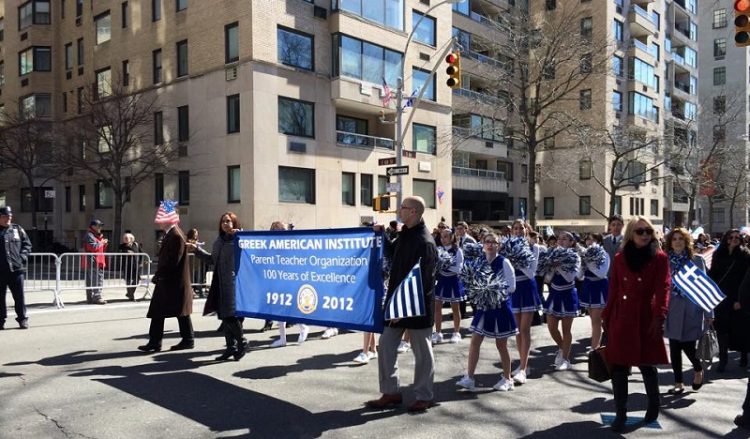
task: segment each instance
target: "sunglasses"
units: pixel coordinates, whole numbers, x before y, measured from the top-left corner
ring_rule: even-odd
[[[634,230],[634,233],[640,236],[646,235],[650,236],[653,235],[654,231],[653,229],[649,228],[639,228]]]

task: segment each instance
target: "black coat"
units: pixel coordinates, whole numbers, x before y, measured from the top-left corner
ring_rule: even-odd
[[[392,263],[390,273],[386,301],[391,297],[398,286],[406,277],[417,262],[421,258],[420,267],[427,315],[421,317],[405,318],[390,324],[390,326],[411,329],[421,329],[433,327],[434,321],[434,300],[435,276],[437,257],[437,250],[434,239],[423,221],[411,228],[404,226],[394,243]],[[388,326],[387,320],[384,325]]]
[[[734,303],[740,301],[740,287],[750,266],[750,252],[740,246],[731,255],[720,248],[714,255],[709,275],[727,297],[715,308],[715,327],[718,332],[729,334],[729,349],[743,351],[750,351],[750,315],[742,310],[733,310]]]
[[[220,319],[231,317],[235,316],[236,310],[235,287],[235,265],[233,236],[225,235],[224,237],[219,236],[214,243],[210,254],[200,247],[195,250],[195,255],[202,260],[213,263],[214,268],[212,280],[207,300],[206,301],[203,314],[206,315],[215,311]]]
[[[0,228],[0,240],[1,238],[5,247],[1,250],[5,252],[7,261],[11,272],[22,271],[27,261],[28,256],[32,250],[32,245],[26,232],[20,225],[11,223],[8,228],[4,229]]]
[[[179,226],[175,226],[167,232],[162,241],[158,256],[157,268],[152,281],[156,284],[147,314],[148,318],[160,318],[188,316],[192,313],[193,295],[186,248],[185,236]]]

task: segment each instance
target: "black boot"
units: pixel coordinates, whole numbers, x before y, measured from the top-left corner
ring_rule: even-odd
[[[717,331],[717,338],[719,346],[719,364],[717,370],[718,373],[724,373],[727,365],[728,359],[728,347],[729,339],[728,334]]]
[[[621,432],[624,430],[627,417],[628,382],[627,379],[627,369],[620,366],[614,366],[612,370],[612,382],[613,392],[616,410],[616,415],[611,425],[612,432]]]
[[[219,356],[215,358],[215,361],[225,361],[232,357],[237,352],[237,347],[233,341],[233,340],[229,334],[225,334],[226,350]]]
[[[643,378],[648,400],[648,405],[646,413],[644,417],[644,423],[649,424],[657,420],[659,415],[660,397],[657,371],[654,366],[646,366],[641,368]]]

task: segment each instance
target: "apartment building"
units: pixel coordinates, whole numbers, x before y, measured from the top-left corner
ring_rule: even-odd
[[[389,192],[386,166],[379,166],[377,160],[396,157],[395,106],[392,101],[384,109],[385,85],[394,90],[403,69],[405,94],[428,84],[419,109],[407,108],[405,118],[414,112],[412,122],[404,131],[403,164],[409,166],[409,174],[403,177],[402,193],[422,195],[427,202],[426,222],[431,225],[452,212],[451,153],[451,107],[453,95],[438,70],[437,78],[427,79],[452,36],[452,13],[450,5],[437,6],[421,22],[409,47],[404,47],[416,21],[430,8],[428,0],[286,0],[282,1],[112,0],[4,1],[0,104],[7,112],[22,108],[50,121],[62,121],[80,114],[81,96],[91,85],[123,84],[130,91],[143,90],[158,96],[159,110],[154,113],[154,136],[180,143],[180,158],[171,164],[169,170],[133,189],[123,212],[123,228],[131,230],[150,252],[154,249],[155,228],[152,221],[159,199],[176,199],[184,228],[198,228],[209,241],[214,236],[220,214],[235,210],[245,229],[267,229],[274,219],[294,223],[297,228],[356,227],[363,221],[393,219],[393,214],[373,214],[372,196]],[[29,203],[37,203],[46,230],[54,232],[54,240],[79,248],[81,236],[93,216],[112,225],[112,192],[104,183],[73,174],[47,182],[41,174],[37,190],[17,186],[17,178],[3,171],[0,204],[13,205],[18,223],[29,224]]]

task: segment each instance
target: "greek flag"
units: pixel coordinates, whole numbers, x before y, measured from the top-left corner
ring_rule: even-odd
[[[711,312],[726,296],[721,291],[719,287],[709,278],[705,272],[701,270],[690,260],[679,272],[674,275],[673,280],[675,284],[685,295],[689,300],[707,312]]]
[[[389,320],[412,317],[424,316],[426,313],[420,266],[420,259],[414,266],[406,277],[396,289],[385,305],[384,319]]]

